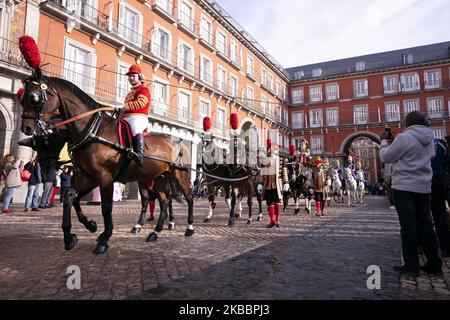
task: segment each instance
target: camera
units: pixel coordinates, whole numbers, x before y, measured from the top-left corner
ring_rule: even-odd
[[[386,138],[390,139],[394,138],[393,137],[392,133],[391,128],[385,128],[385,130]]]

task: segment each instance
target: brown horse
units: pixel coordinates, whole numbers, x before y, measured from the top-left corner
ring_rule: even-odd
[[[113,229],[112,212],[113,184],[119,177],[121,165],[127,156],[120,148],[117,130],[117,119],[96,110],[102,107],[75,85],[65,80],[53,77],[49,78],[42,76],[40,71],[37,67],[32,76],[24,81],[25,87],[22,103],[23,109],[21,131],[28,135],[32,135],[37,129],[46,127],[50,119],[59,116],[65,120],[78,117],[76,121],[67,124],[70,151],[75,170],[72,184],[74,192],[69,192],[65,200],[62,227],[64,234],[64,241],[66,250],[72,249],[77,241],[76,235],[71,234],[71,218],[70,214],[72,205],[77,212],[81,212],[80,199],[94,188],[99,185],[102,201],[101,205],[105,228],[98,238],[94,254],[106,253],[108,247],[107,243],[112,234]],[[132,162],[128,169],[128,181],[137,181],[141,190],[145,190],[148,179],[154,178],[162,214],[160,216],[154,232],[148,236],[147,241],[154,241],[162,230],[164,221],[167,215],[168,200],[166,196],[167,187],[171,182],[182,193],[188,204],[188,228],[185,235],[190,236],[194,233],[193,226],[193,201],[190,190],[189,173],[184,165],[190,157],[188,149],[179,141],[174,141],[168,135],[152,134],[146,136],[145,141],[146,145],[151,147],[150,153],[147,146],[145,159],[143,165],[139,166]],[[94,113],[84,118],[80,117],[89,112]]]

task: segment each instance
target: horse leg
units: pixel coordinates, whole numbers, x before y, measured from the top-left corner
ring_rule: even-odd
[[[230,211],[229,218],[228,226],[233,226],[235,223],[236,218],[234,213],[236,202],[237,195],[236,195],[234,187],[231,191],[231,207]]]
[[[173,209],[173,200],[174,199],[170,198],[168,200],[168,205],[169,221],[168,230],[174,230],[175,228],[174,216]]]
[[[239,193],[239,189],[237,188],[235,188],[234,191],[236,195],[236,201],[238,204],[238,212],[239,213],[235,214],[236,219],[237,219],[241,218],[243,209],[242,206],[242,197]]]
[[[62,227],[64,238],[65,250],[70,250],[74,247],[77,242],[77,238],[75,234],[71,234],[71,211],[73,200],[76,195],[75,189],[71,188],[66,194],[64,198],[63,207],[63,216]]]
[[[296,192],[298,191],[294,191],[293,194],[295,207],[294,210],[294,215],[298,215],[300,211],[299,206],[299,199],[300,201],[299,197],[300,195]]]
[[[188,227],[185,232],[185,236],[188,237],[192,236],[194,233],[194,229],[193,225],[194,221],[193,210],[194,198],[190,188],[189,173],[182,171],[175,174],[175,182],[179,191],[180,189],[187,203],[188,207]],[[170,208],[169,206],[169,210],[171,210]]]
[[[148,205],[149,201],[149,193],[147,187],[146,182],[138,182],[139,187],[139,191],[141,199],[141,211],[138,222],[131,230],[130,233],[134,234],[136,235],[140,233],[142,228],[145,223],[145,219]]]
[[[74,179],[74,186],[81,191],[76,192],[74,189],[71,195],[71,204],[74,208],[79,222],[83,224],[87,230],[94,234],[97,230],[97,226],[96,222],[92,220],[88,220],[88,219],[84,214],[81,208],[80,202],[82,198],[94,189],[98,184],[92,181],[88,178],[84,176],[81,177],[77,175]]]
[[[262,221],[262,197],[260,193],[258,192],[257,191],[256,195],[258,203],[259,208],[257,221]]]
[[[103,180],[100,187],[101,199],[102,199],[101,204],[102,213],[104,221],[104,232],[100,234],[97,240],[97,245],[93,252],[96,254],[102,254],[106,252],[108,248],[108,244],[107,243],[112,234],[113,228],[112,214],[113,200],[113,192],[114,182],[112,178],[106,176]]]
[[[250,187],[248,191],[247,203],[249,210],[248,216],[247,225],[252,225],[252,209],[253,201],[252,203],[253,197],[253,191]]]
[[[208,191],[209,197],[208,195],[209,205],[209,210],[208,214],[204,220],[203,223],[210,223],[212,217],[214,212],[215,204],[214,199],[215,201],[215,192],[214,187],[213,187],[210,185],[208,185]]]
[[[154,231],[147,236],[146,242],[151,242],[156,241],[159,233],[162,232],[165,219],[167,218],[167,212],[168,202],[167,195],[169,191],[168,188],[168,183],[162,179],[157,179],[155,182],[155,190],[157,190],[157,196],[159,201],[160,207],[160,215],[156,226]]]

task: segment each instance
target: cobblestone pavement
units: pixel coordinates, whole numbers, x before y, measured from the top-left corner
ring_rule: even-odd
[[[156,243],[146,243],[145,239],[154,226],[154,222],[144,228],[140,235],[134,236],[128,233],[137,220],[140,203],[134,202],[115,204],[113,212],[115,227],[107,254],[96,256],[92,253],[96,238],[104,226],[99,206],[84,206],[86,215],[97,221],[99,228],[98,234],[91,234],[73,217],[73,233],[77,234],[79,241],[72,251],[64,251],[61,228],[61,207],[35,212],[6,214],[0,215],[0,299],[450,299],[450,261],[445,259],[444,276],[430,277],[424,274],[416,278],[400,275],[392,267],[401,264],[401,250],[398,219],[395,211],[389,210],[387,200],[379,197],[367,197],[365,203],[354,208],[332,203],[327,216],[315,218],[314,214],[294,216],[292,206],[281,216],[281,228],[266,229],[267,216],[264,210],[264,222],[254,222],[253,226],[246,226],[245,212],[234,228],[227,227],[226,205],[221,201],[210,224],[201,223],[207,212],[207,201],[199,201],[195,207],[195,235],[189,239],[184,236],[187,214],[182,206],[175,204],[176,231],[163,230]],[[381,269],[381,290],[368,290],[366,282],[369,276],[366,272],[369,265],[378,265]],[[65,284],[69,276],[66,269],[71,265],[78,265],[81,271],[81,290],[69,290]]]

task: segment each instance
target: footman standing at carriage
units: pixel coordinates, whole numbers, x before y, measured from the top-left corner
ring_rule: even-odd
[[[124,106],[123,115],[124,118],[130,125],[133,137],[134,151],[134,158],[138,165],[142,165],[145,145],[144,140],[144,133],[148,126],[148,115],[151,98],[149,89],[145,86],[143,84],[144,77],[140,67],[136,65],[132,65],[126,74],[129,82],[133,87],[126,97]]]
[[[279,172],[279,157],[272,152],[271,140],[267,138],[267,153],[268,157],[263,167],[270,168],[264,178],[265,197],[268,208],[269,218],[270,216],[270,222],[267,226],[267,228],[280,227],[279,223],[280,213],[280,199],[282,199],[280,182],[278,178]]]

